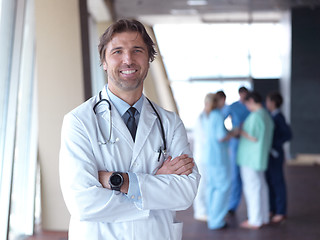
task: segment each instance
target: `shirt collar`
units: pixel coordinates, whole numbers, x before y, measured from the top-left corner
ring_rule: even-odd
[[[131,106],[127,103],[115,95],[111,92],[107,85],[106,84],[107,92],[108,96],[110,100],[117,110],[119,113],[122,117]],[[142,95],[139,99],[133,106],[133,108],[134,106],[140,115],[141,112],[144,99],[145,98],[143,94]]]

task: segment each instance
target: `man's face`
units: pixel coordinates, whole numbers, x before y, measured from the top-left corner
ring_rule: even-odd
[[[245,97],[246,99],[247,93],[245,92],[240,92],[239,94],[240,98],[240,102],[244,103],[245,101]]]
[[[275,102],[271,101],[271,100],[268,96],[266,99],[266,106],[268,110],[272,112],[272,111],[276,109],[275,104]]]
[[[227,100],[223,97],[220,97],[218,100],[218,108],[220,109],[224,107],[225,105],[225,100]]]
[[[111,41],[107,45],[105,54],[106,58],[103,64],[103,68],[108,74],[108,83],[109,87],[115,91],[119,91],[124,92],[137,90],[142,92],[143,86],[143,82],[147,75],[149,66],[149,58],[146,44],[144,42],[140,34],[136,32],[123,32],[114,34]]]

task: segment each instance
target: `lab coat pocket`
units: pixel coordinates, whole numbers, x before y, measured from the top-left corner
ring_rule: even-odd
[[[151,171],[154,176],[160,167],[161,168],[162,165],[165,160],[164,154],[161,151],[161,155],[158,150],[157,152],[155,149],[152,159],[152,167],[151,165],[152,170],[153,171]]]
[[[183,223],[181,222],[176,222],[178,223],[173,223],[172,226],[172,240],[180,240],[182,239],[182,235]]]

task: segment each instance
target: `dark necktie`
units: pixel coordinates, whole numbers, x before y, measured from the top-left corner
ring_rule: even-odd
[[[133,140],[134,142],[135,140],[135,138],[137,126],[135,122],[135,117],[134,117],[136,110],[134,107],[130,107],[127,111],[129,114],[130,115],[127,122],[127,126],[132,136]]]

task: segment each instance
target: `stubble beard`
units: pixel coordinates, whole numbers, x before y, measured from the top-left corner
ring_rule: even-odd
[[[145,78],[146,77],[140,78],[138,78],[133,81],[135,82],[130,81],[129,83],[128,81],[121,78],[120,77],[116,79],[114,77],[110,76],[108,76],[108,81],[110,84],[110,81],[119,89],[126,92],[132,91],[137,89],[142,85]]]
[[[111,81],[117,88],[127,92],[132,91],[137,89],[143,85],[143,83],[148,73],[148,71],[146,71],[146,72],[143,76],[139,77],[134,80],[129,81],[124,79],[119,76],[116,77],[116,78],[113,76],[108,74],[108,82],[110,82]]]

